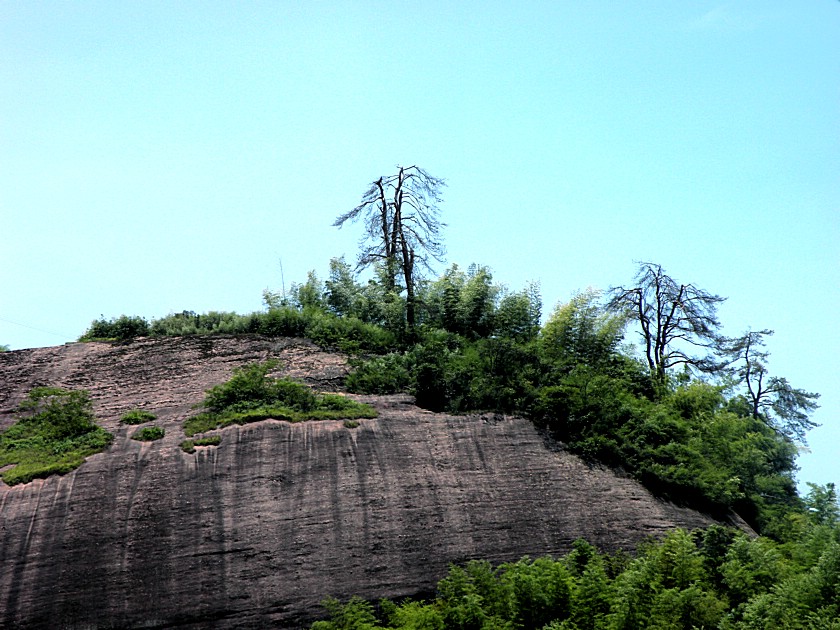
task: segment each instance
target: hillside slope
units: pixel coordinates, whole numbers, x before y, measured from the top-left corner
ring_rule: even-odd
[[[102,425],[117,436],[112,446],[69,474],[12,487],[0,483],[0,627],[45,628],[231,628],[302,627],[321,612],[318,602],[326,596],[400,597],[430,590],[451,563],[481,557],[497,562],[568,551],[575,538],[584,537],[605,550],[631,548],[644,538],[675,526],[696,527],[711,523],[707,516],[657,500],[635,482],[589,466],[562,449],[550,449],[528,421],[496,414],[453,416],[422,411],[406,396],[362,398],[376,407],[380,416],[349,430],[339,420],[293,424],[270,421],[222,430],[222,445],[187,454],[180,449],[182,423],[209,387],[228,379],[234,367],[273,356],[283,361],[284,371],[323,391],[338,391],[347,366],[343,356],[322,352],[305,340],[210,337],[142,340],[126,345],[94,343],[0,353],[0,429],[14,421],[12,411],[34,385],[89,389]],[[129,439],[135,428],[118,424],[121,413],[137,407],[155,412],[167,436],[149,444]]]

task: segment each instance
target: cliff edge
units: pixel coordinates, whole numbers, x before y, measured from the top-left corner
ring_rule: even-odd
[[[713,522],[709,516],[656,499],[636,482],[588,465],[560,448],[549,448],[528,420],[490,414],[453,416],[422,411],[407,396],[357,397],[375,406],[379,416],[350,429],[340,421],[283,422],[267,421],[220,430],[221,446],[182,452],[182,424],[209,387],[227,380],[236,366],[273,357],[281,360],[285,374],[301,379],[320,391],[339,391],[348,369],[344,356],[322,351],[304,340],[231,337],[141,339],[129,344],[88,343],[0,353],[0,430],[14,422],[13,410],[33,386],[45,385],[90,390],[100,424],[116,436],[113,445],[68,474],[11,487],[0,484],[0,628],[303,628],[322,612],[318,604],[325,596],[402,597],[430,591],[451,563],[476,558],[499,562],[567,552],[575,538],[584,537],[604,550],[630,549],[646,537],[674,527],[703,527]],[[136,428],[119,424],[120,415],[136,407],[154,412],[167,435],[161,440],[143,443],[129,439]]]

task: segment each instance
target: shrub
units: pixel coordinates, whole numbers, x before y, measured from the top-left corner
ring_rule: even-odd
[[[209,389],[202,405],[207,411],[188,419],[184,425],[184,432],[189,437],[198,433],[233,424],[243,424],[268,419],[284,420],[292,422],[307,420],[340,419],[367,417],[375,417],[376,413],[371,407],[342,396],[332,394],[316,395],[307,385],[284,378],[270,378],[267,373],[278,366],[276,359],[260,363],[256,363],[237,368],[229,381]]]
[[[361,425],[358,421],[354,420],[346,420],[343,422],[343,426],[348,429],[353,429],[357,428]]]
[[[392,394],[407,391],[412,383],[410,371],[410,364],[405,354],[391,353],[386,355],[368,360],[357,364],[355,370],[349,374],[346,380],[346,385],[349,391],[357,393],[376,394]]]
[[[204,334],[234,334],[247,332],[250,324],[250,317],[241,315],[231,312],[220,312],[212,311],[206,314],[197,314],[192,311],[184,311],[177,314],[171,314],[166,317],[154,321],[150,327],[150,333],[155,336],[180,336]]]
[[[128,341],[140,336],[148,336],[150,331],[148,322],[143,317],[122,315],[118,318],[109,320],[103,318],[93,321],[87,331],[80,337],[78,341]]]
[[[145,427],[138,430],[132,435],[132,439],[140,441],[154,441],[163,438],[165,434],[165,432],[163,428],[155,426]]]
[[[264,313],[256,313],[250,316],[248,331],[268,336],[306,337],[321,347],[336,347],[347,352],[356,352],[363,351],[377,353],[385,352],[396,345],[396,339],[392,333],[378,326],[350,317],[340,317],[315,308],[308,308],[301,310],[286,306],[281,306]]]
[[[121,416],[120,423],[131,425],[136,425],[155,420],[157,417],[154,413],[139,409],[134,409],[125,413]]]
[[[257,313],[251,316],[249,324],[249,332],[259,333],[268,336],[278,336],[301,337],[305,335],[306,329],[306,323],[303,313],[290,307],[282,307],[269,310],[267,313]]]
[[[269,360],[262,363],[253,363],[235,369],[233,375],[227,382],[215,386],[208,390],[202,405],[212,412],[219,412],[235,408],[239,409],[263,405],[268,403],[275,399],[271,390],[273,380],[268,377],[268,372],[276,368],[280,363],[276,360]]]
[[[40,387],[33,389],[18,408],[18,421],[0,434],[0,467],[15,464],[0,475],[7,484],[12,485],[71,471],[83,463],[87,456],[102,451],[111,443],[113,436],[95,424],[89,392],[82,390],[76,391],[57,388]]]

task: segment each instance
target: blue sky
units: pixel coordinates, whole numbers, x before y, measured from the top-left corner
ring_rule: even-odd
[[[448,182],[442,207],[449,263],[490,265],[497,279],[518,290],[529,280],[540,280],[546,311],[588,285],[604,289],[631,282],[639,259],[659,263],[675,278],[729,298],[719,311],[727,334],[771,327],[771,372],[822,396],[808,452],[800,457],[800,481],[840,482],[840,397],[838,393],[840,282],[840,5],[836,0],[576,2],[40,2],[3,0],[0,10],[0,340],[14,349],[59,344],[76,339],[94,318],[134,314],[152,318],[183,310],[258,311],[264,287],[279,288],[281,258],[287,286],[313,269],[325,276],[331,256],[355,257],[359,231],[331,228],[334,217],[356,205],[369,182],[403,164],[417,164]]]

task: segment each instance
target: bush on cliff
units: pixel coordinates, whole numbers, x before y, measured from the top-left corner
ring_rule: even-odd
[[[137,409],[132,409],[122,415],[120,419],[121,423],[131,425],[136,425],[155,420],[158,417],[153,413],[145,410]]]
[[[140,428],[132,435],[132,439],[138,441],[155,441],[163,438],[165,434],[165,430],[163,428],[154,426]]]
[[[346,352],[384,353],[396,346],[396,339],[393,333],[374,324],[364,322],[354,317],[342,317],[314,308],[299,309],[289,306],[279,306],[264,312],[241,315],[231,312],[210,312],[202,315],[191,311],[185,311],[148,322],[140,316],[124,316],[109,320],[103,318],[93,321],[87,331],[80,337],[78,341],[129,341],[138,337],[151,336],[155,337],[230,334],[256,334],[274,337],[304,337],[323,347],[338,348]]]
[[[71,471],[82,464],[87,456],[102,451],[111,443],[113,436],[96,424],[89,393],[83,390],[75,391],[58,388],[40,387],[32,390],[18,408],[19,420],[0,435],[0,466],[15,465],[0,474],[7,484],[12,485]]]
[[[78,341],[117,341],[124,342],[139,337],[148,336],[150,332],[149,324],[144,318],[137,316],[129,316],[123,315],[118,318],[107,320],[104,317],[93,321],[87,331],[80,337]]]
[[[237,369],[229,381],[209,389],[201,406],[208,410],[187,420],[184,425],[184,432],[188,437],[201,432],[232,424],[242,424],[267,419],[286,420],[292,422],[308,420],[370,418],[376,415],[372,407],[335,394],[316,394],[306,385],[287,378],[273,378],[268,374],[280,364],[275,359],[260,363],[253,363]]]

